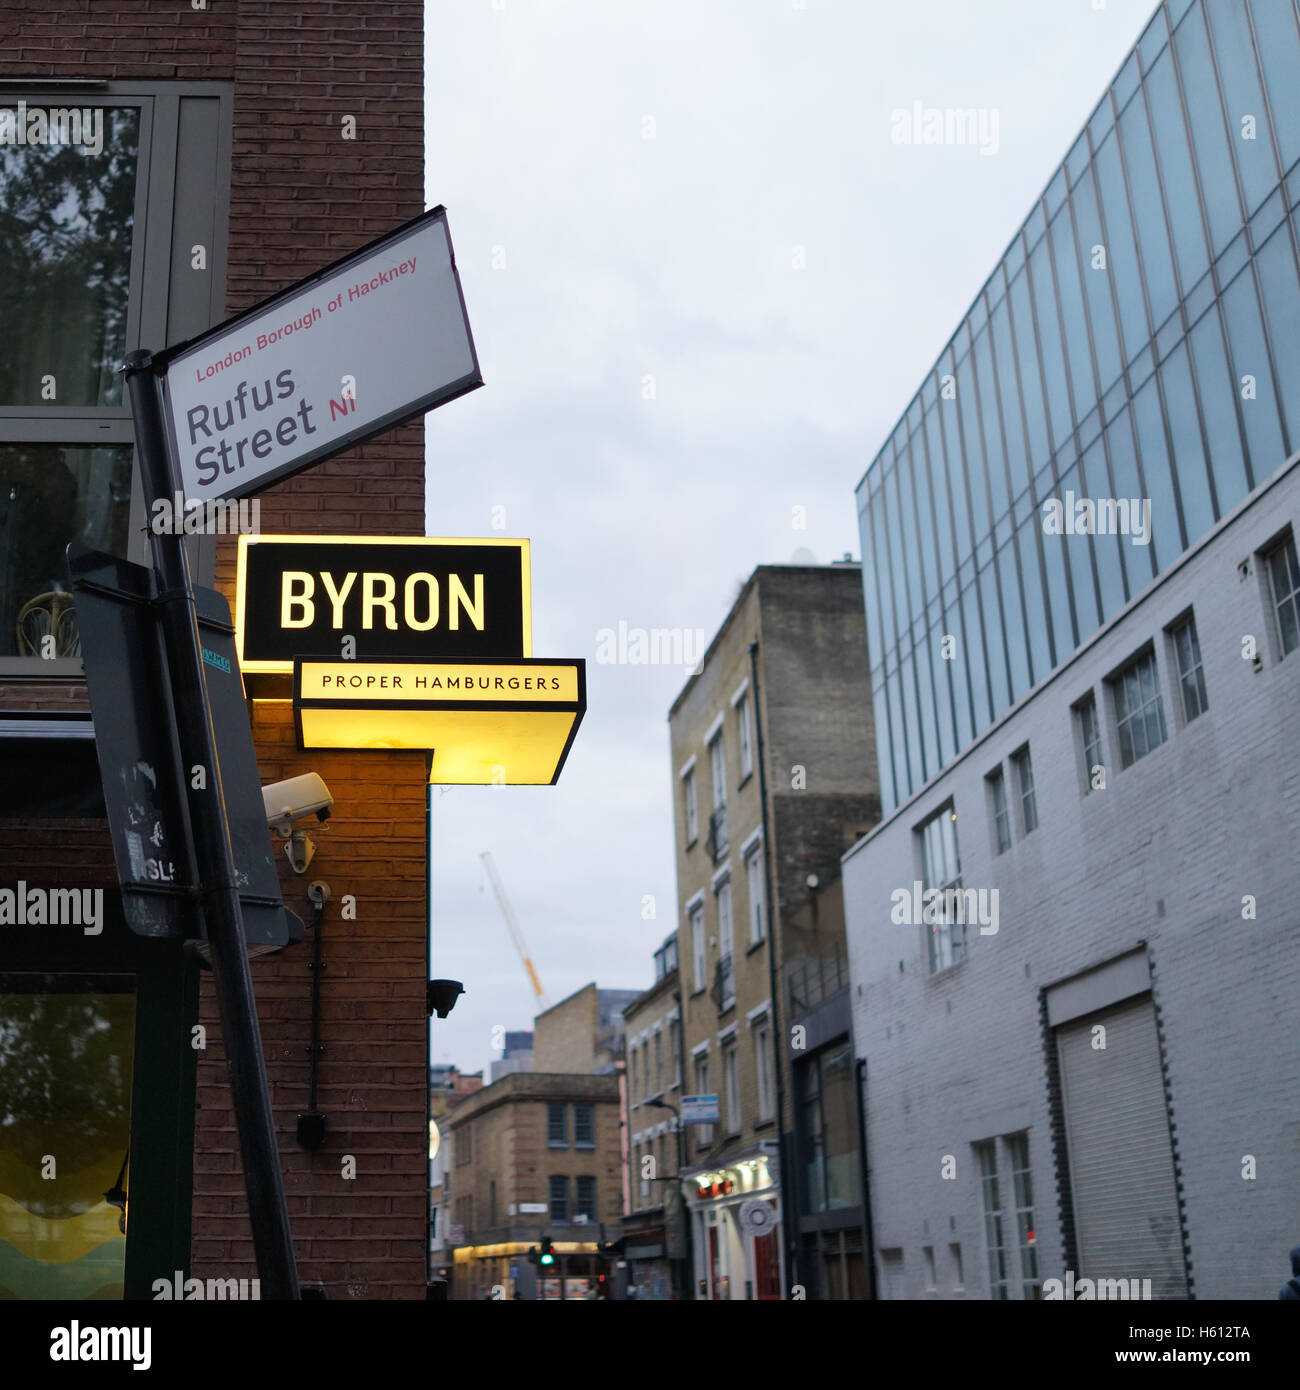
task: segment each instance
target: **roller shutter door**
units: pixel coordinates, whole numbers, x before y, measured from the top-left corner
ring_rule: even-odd
[[[1187,1292],[1168,1119],[1161,1076],[1155,1018],[1149,994],[1063,1024],[1056,1029],[1080,1267],[1075,1278],[1150,1278],[1152,1298],[1183,1299]],[[1106,1048],[1093,1048],[1093,1029],[1100,1024],[1106,1028]]]

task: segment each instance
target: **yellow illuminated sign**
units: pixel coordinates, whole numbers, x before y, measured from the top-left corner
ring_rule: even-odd
[[[242,535],[238,543],[235,611],[236,645],[242,671],[254,696],[285,695],[295,656],[334,654],[374,660],[527,659],[532,657],[530,543],[525,539],[342,536],[338,535]]]
[[[555,783],[586,708],[585,662],[534,659],[512,662],[462,660],[442,662],[412,660],[338,661],[301,657],[294,665],[294,710],[301,749],[419,749],[433,752],[430,781],[445,784],[543,785]]]

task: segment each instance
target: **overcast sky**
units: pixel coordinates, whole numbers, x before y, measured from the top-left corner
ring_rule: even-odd
[[[486,386],[427,417],[427,533],[532,538],[534,655],[587,659],[589,712],[556,788],[454,788],[434,795],[432,975],[462,979],[468,992],[433,1033],[433,1059],[475,1071],[492,1061],[492,1028],[531,1028],[534,998],[478,859],[492,850],[552,1004],[594,979],[602,988],[645,989],[653,980],[652,953],[675,926],[675,871],[667,711],[688,675],[681,667],[597,663],[600,629],[700,629],[710,639],[754,565],[860,554],[853,489],[1154,10],[1152,0],[466,0],[431,0],[426,9],[426,203],[445,205]],[[985,146],[894,144],[895,112],[916,107],[984,111]]]

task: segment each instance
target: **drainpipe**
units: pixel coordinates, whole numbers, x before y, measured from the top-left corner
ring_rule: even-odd
[[[867,1140],[866,1109],[864,1095],[866,1058],[857,1058],[855,1065],[855,1096],[858,1131],[861,1189],[863,1216],[864,1266],[867,1283],[867,1298],[873,1300],[877,1297],[873,1247],[874,1241],[871,1206]]]
[[[801,1248],[797,1238],[798,1216],[793,1173],[784,1128],[785,1090],[782,1061],[785,1050],[780,1023],[780,1009],[774,924],[774,899],[767,789],[757,661],[758,641],[754,639],[748,646],[753,694],[756,757],[758,765],[766,903],[770,1002],[775,1080],[778,1155],[787,1287],[795,1283],[807,1285],[803,1277]]]

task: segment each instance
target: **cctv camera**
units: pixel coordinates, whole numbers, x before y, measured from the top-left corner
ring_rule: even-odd
[[[291,835],[292,822],[314,814],[323,822],[328,818],[333,799],[321,777],[315,773],[308,773],[263,786],[264,807],[268,825],[287,838]]]

